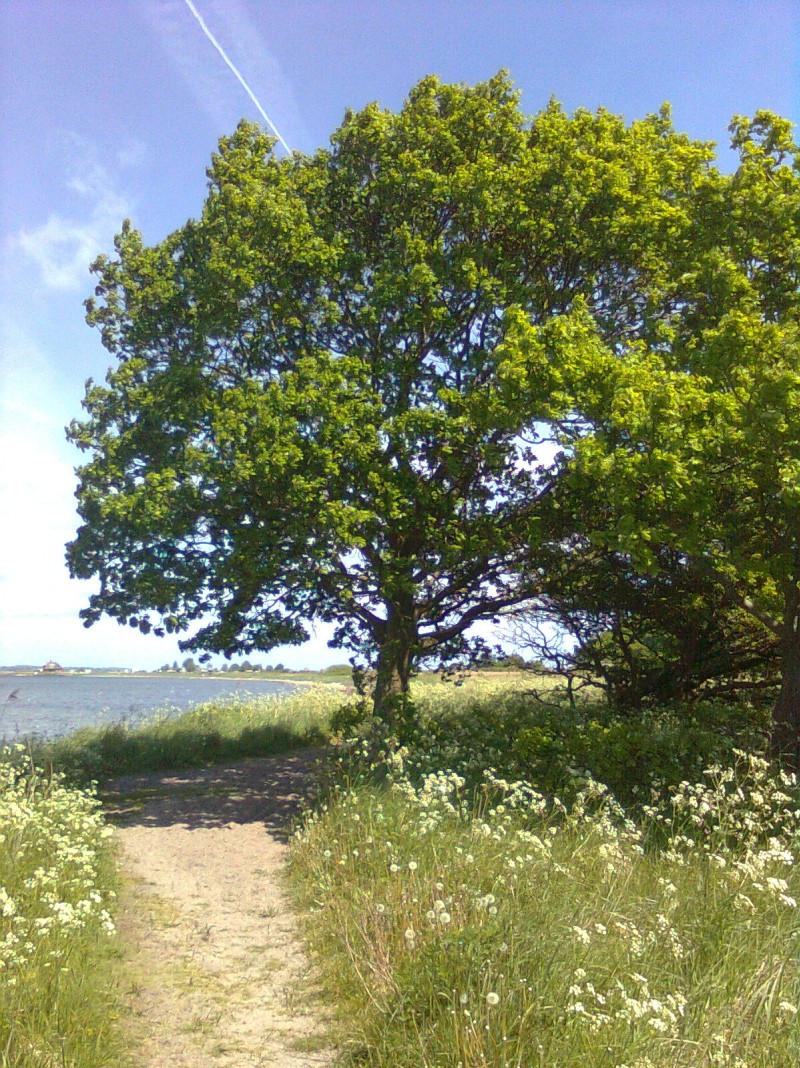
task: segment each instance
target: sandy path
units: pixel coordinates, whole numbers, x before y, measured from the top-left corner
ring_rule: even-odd
[[[286,852],[285,829],[306,791],[314,753],[302,752],[279,757],[253,760],[227,767],[177,773],[125,777],[110,786],[109,812],[115,813],[124,870],[134,878],[135,898],[121,919],[123,934],[137,947],[134,971],[139,977],[134,995],[135,1027],[142,1041],[133,1062],[142,1068],[306,1068],[330,1064],[333,1055],[314,1039],[318,1021],[308,987],[308,967],[298,943],[295,922],[279,883]]]

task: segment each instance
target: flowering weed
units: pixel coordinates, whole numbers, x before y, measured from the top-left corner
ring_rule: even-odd
[[[405,740],[363,735],[346,741],[352,773],[356,754],[369,762],[355,786],[336,789],[295,838],[292,866],[294,883],[306,909],[308,937],[345,1022],[341,1041],[355,1062],[366,1065],[618,1068],[788,1068],[800,1062],[800,968],[798,961],[800,878],[795,861],[800,847],[800,797],[793,777],[776,777],[762,758],[728,746],[730,764],[716,763],[669,787],[652,781],[622,807],[611,791],[565,753],[561,791],[515,774],[514,742],[525,722],[494,711],[478,725],[469,702],[456,700],[450,709],[423,707],[417,725]],[[497,698],[499,704],[520,709],[519,697]],[[458,704],[466,708],[466,726],[459,729]]]
[[[0,1065],[17,1068],[96,1068],[123,1063],[114,1027],[113,969],[109,963],[114,955],[114,871],[107,840],[110,833],[98,810],[98,802],[90,793],[66,787],[58,777],[44,777],[19,748],[0,750]]]

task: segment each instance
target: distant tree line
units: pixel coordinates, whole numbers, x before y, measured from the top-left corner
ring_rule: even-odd
[[[223,662],[216,670],[222,672],[246,672],[250,673],[269,672],[282,672],[286,670],[282,663],[261,665],[257,663],[251,663],[248,659],[239,663],[233,662],[229,663]],[[201,670],[194,658],[187,658],[179,665],[176,660],[172,665],[164,664],[158,669],[162,672],[179,671],[191,673]]]

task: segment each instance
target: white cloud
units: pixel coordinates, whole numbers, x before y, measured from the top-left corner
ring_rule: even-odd
[[[0,325],[0,493],[0,663],[42,663],[51,658],[67,663],[106,664],[133,664],[143,657],[146,664],[167,658],[156,642],[136,641],[143,636],[109,623],[87,632],[77,614],[86,605],[93,583],[70,580],[65,561],[65,543],[74,537],[78,522],[74,493],[76,482],[73,468],[79,456],[65,441],[62,419],[58,415],[58,381],[53,376],[51,362],[21,327],[2,317]]]
[[[0,603],[5,624],[19,615],[60,613],[75,610],[81,595],[69,588],[62,547],[75,530],[74,475],[61,421],[52,413],[52,393],[42,372],[46,362],[33,344],[17,331],[4,328],[4,349],[14,354],[0,366],[0,454],[4,459],[0,469],[0,576]]]
[[[67,189],[77,195],[82,211],[71,215],[52,213],[40,227],[20,231],[11,242],[39,267],[41,279],[47,287],[62,290],[86,287],[89,265],[101,251],[110,247],[124,217],[131,214],[131,205],[127,197],[120,191],[117,180],[104,166],[91,160],[91,149],[75,140],[75,146],[80,148],[81,161],[75,160],[73,166],[74,172],[65,183]]]

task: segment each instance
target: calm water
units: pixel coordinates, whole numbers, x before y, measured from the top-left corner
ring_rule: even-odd
[[[292,684],[271,681],[235,680],[184,676],[152,677],[112,677],[69,675],[44,675],[24,676],[0,674],[0,738],[10,739],[31,734],[56,737],[79,727],[123,720],[136,722],[154,711],[165,707],[185,709],[213,698],[228,696],[243,697],[292,692]],[[17,697],[8,700],[14,691]]]

